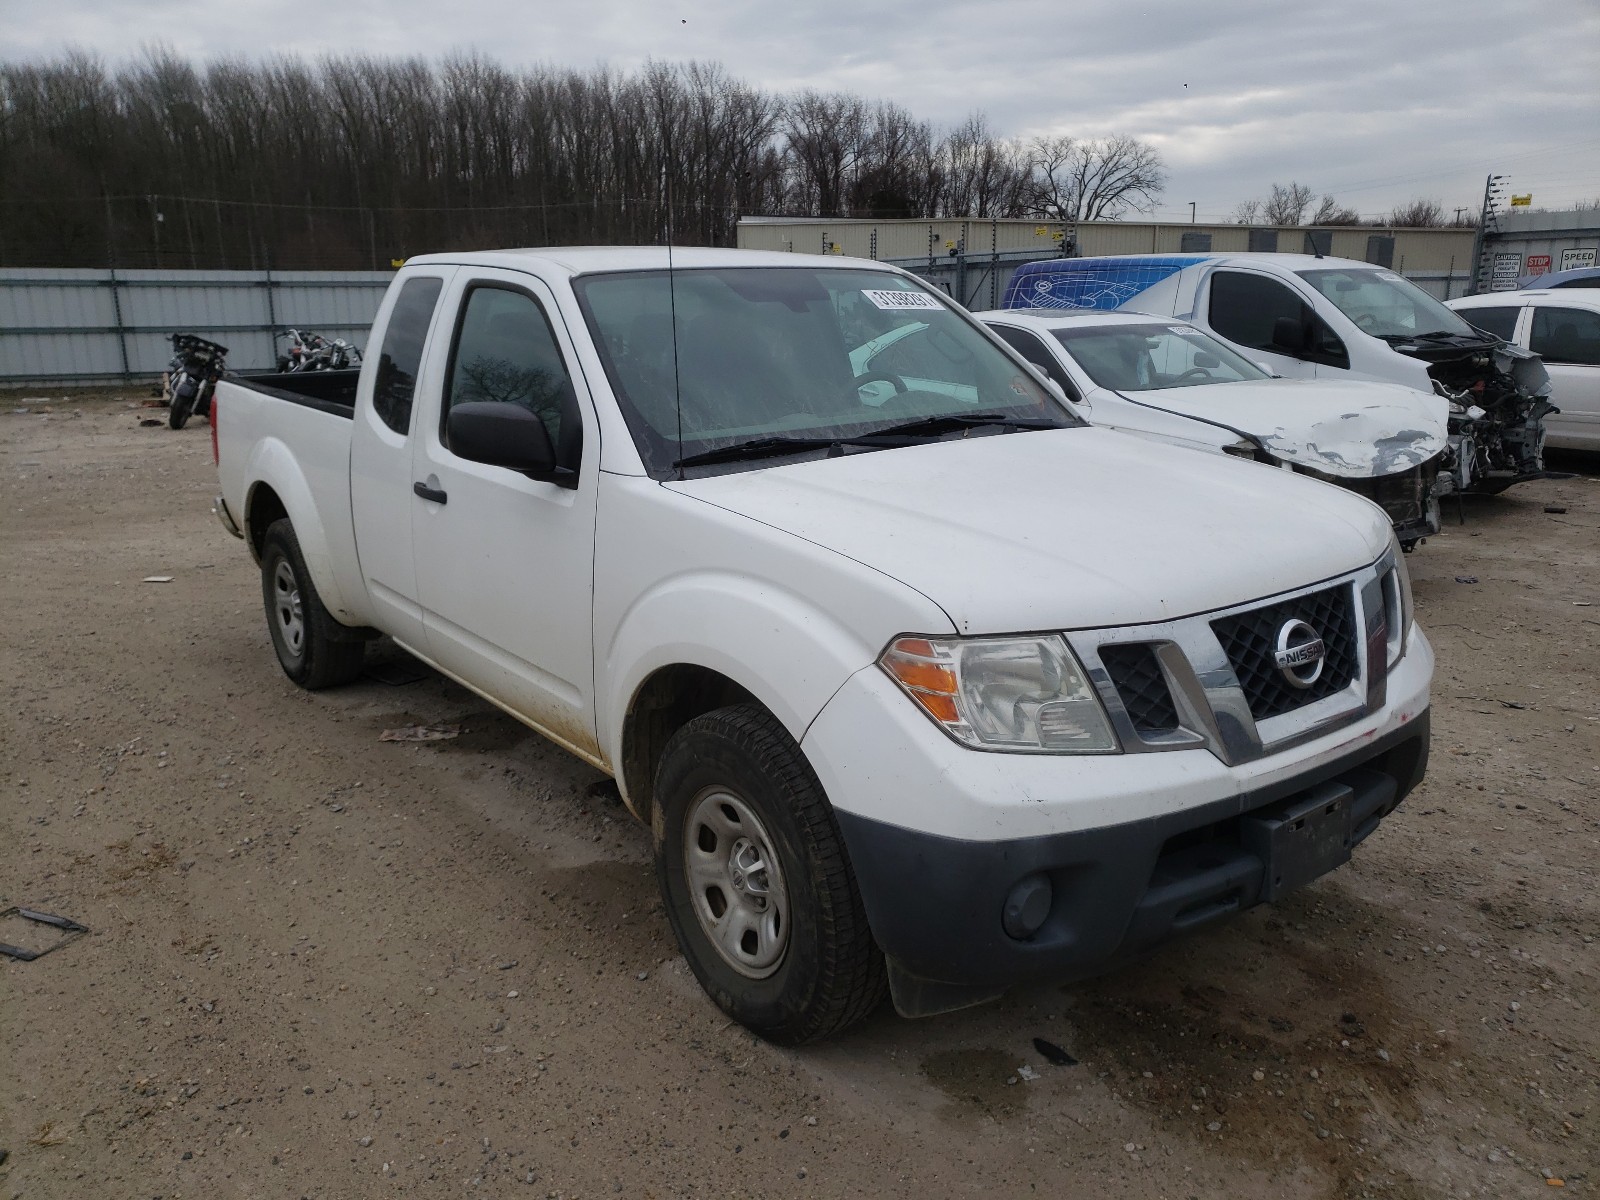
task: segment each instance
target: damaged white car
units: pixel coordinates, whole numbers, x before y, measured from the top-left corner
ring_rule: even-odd
[[[1438,474],[1449,440],[1447,400],[1396,384],[1278,378],[1195,326],[1177,320],[1123,312],[1002,310],[976,315],[1062,389],[1091,422],[1164,442],[1246,458],[1310,475],[1367,496],[1385,510],[1406,550],[1439,529]]]

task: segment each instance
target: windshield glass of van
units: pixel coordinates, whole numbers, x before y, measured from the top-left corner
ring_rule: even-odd
[[[1147,391],[1198,385],[1270,378],[1267,373],[1200,330],[1190,326],[1149,323],[1051,330],[1070,356],[1097,385],[1119,391]]]
[[[624,416],[651,474],[668,474],[680,460],[758,441],[858,438],[913,422],[992,415],[1020,427],[1081,425],[1027,370],[939,297],[896,273],[840,268],[734,267],[595,274],[572,283]]]
[[[1437,333],[1479,338],[1468,324],[1437,300],[1399,275],[1386,270],[1345,268],[1300,271],[1300,275],[1355,323],[1362,331],[1383,339],[1409,339]]]

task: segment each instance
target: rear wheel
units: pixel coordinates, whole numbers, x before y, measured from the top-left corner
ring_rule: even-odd
[[[691,968],[712,999],[733,1018],[774,1043],[797,1044],[824,1038],[865,1018],[881,1001],[886,988],[883,958],[872,937],[843,842],[826,796],[798,746],[774,716],[754,704],[716,710],[689,721],[668,741],[657,773],[653,824],[658,875],[670,922]]]
[[[274,649],[286,676],[305,689],[312,690],[348,683],[361,676],[366,645],[333,619],[320,600],[306,567],[290,520],[281,518],[269,527],[264,539],[261,568],[264,605]]]

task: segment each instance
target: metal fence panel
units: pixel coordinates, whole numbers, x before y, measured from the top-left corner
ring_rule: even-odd
[[[390,272],[132,271],[21,268],[0,270],[0,385],[89,383],[159,376],[171,357],[170,333],[193,333],[229,346],[229,367],[244,371],[273,369],[277,361],[277,333],[289,326],[353,340],[364,352],[364,338],[392,276]]]

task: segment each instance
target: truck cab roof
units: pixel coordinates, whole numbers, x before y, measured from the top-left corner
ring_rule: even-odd
[[[696,247],[632,246],[565,246],[427,254],[406,260],[405,267],[432,265],[474,265],[526,271],[552,267],[568,276],[636,270],[697,269],[724,267],[831,267],[894,270],[881,263],[832,255],[815,255],[786,252]]]

